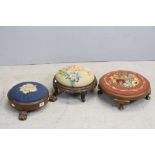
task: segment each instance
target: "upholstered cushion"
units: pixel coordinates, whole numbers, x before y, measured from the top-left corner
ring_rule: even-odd
[[[93,82],[95,75],[94,77],[94,73],[87,69],[81,66],[73,65],[71,66],[69,66],[62,69],[57,72],[56,76],[56,80],[63,85],[73,87],[81,87],[86,86]]]
[[[40,100],[49,96],[49,93],[46,87],[39,83],[35,82],[24,82],[16,85],[9,91],[8,96],[10,100],[20,103],[27,103],[27,104],[29,103],[36,102]]]
[[[99,84],[102,90],[103,90],[109,94],[117,96],[128,96],[132,97],[148,93],[149,91],[150,93],[150,84],[148,80],[146,78],[139,74],[131,71],[121,70],[116,71],[110,72],[106,74],[100,79]]]

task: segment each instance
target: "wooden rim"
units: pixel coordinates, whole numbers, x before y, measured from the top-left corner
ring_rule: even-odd
[[[26,103],[16,102],[18,101],[13,100],[8,97],[9,99],[9,103],[11,106],[12,107],[18,110],[23,111],[31,111],[36,110],[44,106],[48,103],[49,99],[49,96],[46,97],[38,101],[29,103],[28,104]]]
[[[106,90],[101,88],[99,84],[100,89],[105,93],[110,96],[117,99],[126,100],[136,100],[144,98],[148,95],[151,94],[151,89],[150,89],[146,92],[144,92],[140,94],[134,95],[135,96],[131,95],[133,96],[129,95],[131,96],[123,95],[121,95],[117,94],[117,95],[107,91]]]
[[[94,81],[88,85],[81,87],[72,87],[63,85],[56,80],[56,77],[54,77],[53,82],[54,87],[56,87],[60,90],[64,92],[71,93],[72,94],[76,93],[80,93],[92,90],[94,88],[97,86],[97,81],[96,77],[94,77]]]
[[[102,91],[111,96],[118,99],[133,100],[135,100],[146,97],[149,94],[151,94],[151,89],[149,81],[142,75],[138,73],[132,71],[124,70],[116,70],[118,71],[113,71],[106,74],[101,77],[99,81],[99,87]],[[125,72],[133,74],[139,79],[140,83],[140,84],[134,87],[130,88],[125,88],[127,87],[122,88],[116,85],[110,85],[112,84],[108,81],[112,78],[110,77],[118,73],[122,73]]]

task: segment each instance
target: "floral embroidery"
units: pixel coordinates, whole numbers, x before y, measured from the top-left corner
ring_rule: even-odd
[[[71,65],[72,66],[68,66],[64,68],[63,69],[64,72],[72,71],[79,72],[87,72],[89,76],[95,75],[90,71],[86,70],[83,66]]]
[[[59,73],[63,75],[64,77],[65,75],[65,79],[69,79],[72,85],[73,86],[75,82],[79,82],[80,76],[79,72],[77,72],[73,70],[72,70],[65,72],[63,70],[59,70]]]
[[[80,71],[84,71],[85,70],[84,67],[75,65],[70,65],[72,66],[68,66],[63,69],[63,71],[70,71],[68,70],[77,71],[79,72]]]
[[[84,78],[86,76],[91,77],[93,76],[94,78],[94,74],[90,71],[86,69],[82,66],[74,65],[70,65],[72,66],[68,66],[64,68],[61,70],[59,70],[58,74],[62,76],[63,78],[68,79],[72,86],[76,86],[76,83],[78,83],[84,74]]]
[[[67,72],[67,76],[66,79],[69,79],[73,82],[78,82],[80,77],[79,73],[74,71],[71,71]]]
[[[35,85],[28,83],[26,84],[24,84],[24,85],[20,87],[20,91],[24,93],[25,94],[32,92],[36,92],[37,90],[37,89],[36,85]]]
[[[126,88],[130,88],[134,87],[139,84],[139,81],[137,77],[135,77],[137,76],[131,73],[123,72],[125,73],[117,73],[113,75],[110,77],[112,84],[115,84]]]

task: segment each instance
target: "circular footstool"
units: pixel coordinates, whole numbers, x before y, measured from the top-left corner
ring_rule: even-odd
[[[124,107],[123,106],[139,99],[144,98],[147,100],[151,99],[150,98],[151,90],[149,81],[146,78],[139,74],[131,71],[121,70],[117,70],[119,71],[114,71],[106,74],[100,78],[98,87],[99,87],[98,95],[99,94],[105,93],[107,94],[112,97],[113,97],[113,99],[118,105],[118,107],[121,111]]]
[[[27,113],[30,111],[36,110],[42,107],[48,103],[49,99],[49,92],[47,88],[41,84],[36,82],[24,82],[16,85],[13,88],[12,87],[8,93],[8,98],[10,102],[9,103],[12,107],[20,111],[19,116],[19,120],[26,120],[27,118]]]
[[[66,67],[58,71],[55,76],[53,80],[54,93],[53,94],[54,102],[57,97],[57,95],[63,92],[75,95],[78,94],[82,95],[81,96],[81,101],[84,102],[85,102],[85,95],[86,95],[88,91],[94,90],[95,86],[96,88],[97,82],[96,78],[94,74],[94,73],[87,69],[81,66],[73,65]]]

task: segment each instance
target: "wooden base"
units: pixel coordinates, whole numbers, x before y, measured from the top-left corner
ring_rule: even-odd
[[[55,77],[54,76],[53,83],[54,91],[53,95],[52,95],[54,99],[53,101],[56,101],[58,95],[63,92],[70,94],[75,94],[73,95],[77,94],[81,95],[81,101],[84,102],[86,101],[86,95],[88,91],[92,91],[96,88],[97,84],[96,76],[94,80],[91,84],[90,84],[86,86],[82,87],[71,87],[65,86],[61,84],[57,81]]]
[[[120,97],[115,95],[112,96],[111,94],[112,98],[113,96],[113,101],[117,103],[118,107],[119,110],[123,110],[125,105],[129,104],[139,99],[144,98],[147,100],[150,100],[150,97],[151,91],[148,91],[150,92],[141,96],[136,97],[138,96],[125,98],[123,99],[122,97],[120,100]],[[104,93],[109,94],[105,92],[101,89],[99,85],[98,84],[99,91],[98,89],[98,94],[103,94]]]
[[[18,119],[23,121],[26,120],[27,120],[28,111],[29,112],[30,112],[38,109],[46,105],[49,101],[53,101],[55,98],[55,96],[50,96],[48,97],[47,97],[39,101],[30,103],[28,104],[20,103],[13,101],[10,100],[9,104],[14,108],[20,111],[19,114]]]

